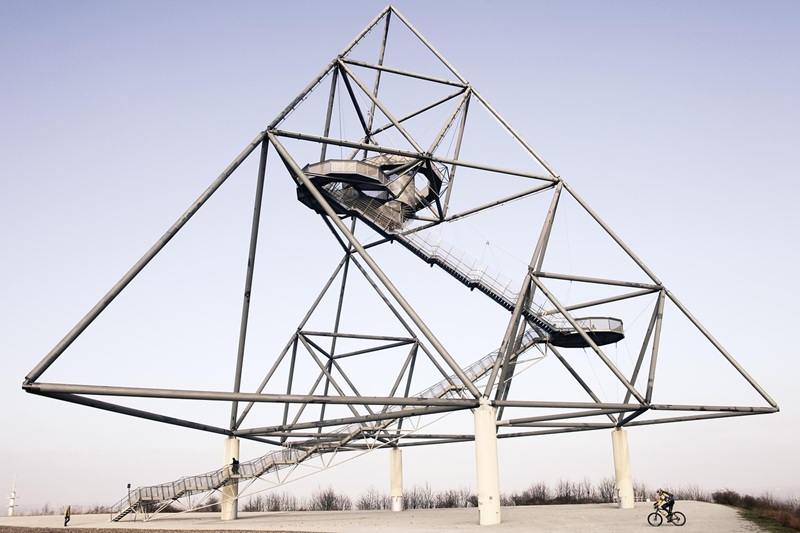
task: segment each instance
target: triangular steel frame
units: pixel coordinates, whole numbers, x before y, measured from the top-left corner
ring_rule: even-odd
[[[474,408],[485,398],[498,410],[498,436],[502,438],[778,412],[777,404],[600,217],[396,9],[389,5],[247,146],[192,205],[99,302],[24,378],[24,391],[135,417],[283,446],[310,438],[330,438],[339,426],[362,424],[362,440],[388,438],[398,445],[470,440],[470,434],[430,434],[403,441],[400,429],[389,432],[385,424],[377,434],[368,427],[371,423]],[[234,382],[230,392],[46,383],[39,380],[46,371],[189,221],[249,156],[260,153]],[[409,333],[407,337],[363,338],[411,348],[388,396],[362,396],[352,383],[338,382],[332,371],[337,365],[335,352],[322,350],[310,340],[313,333],[331,338],[348,335],[334,328],[326,332],[304,332],[302,323],[274,364],[303,347],[317,362],[325,392],[294,393],[289,379],[286,393],[263,392],[270,376],[253,392],[242,391],[243,370],[268,154],[271,147],[295,182],[300,200],[318,213],[345,252],[338,269],[356,265]],[[508,326],[499,341],[498,354],[480,386],[443,344],[367,249],[392,242],[401,244],[432,265],[439,266],[462,283],[491,297],[510,312]],[[441,258],[441,250],[426,248],[425,232],[501,205],[543,194],[552,195],[518,291],[508,293]],[[654,403],[653,394],[666,304],[676,307],[766,404],[759,406]],[[629,280],[544,271],[556,213],[565,197],[579,206],[637,269],[640,277]],[[633,372],[627,375],[605,354],[594,324],[573,314],[647,296],[656,298]],[[556,402],[510,397],[518,356],[530,349],[553,355],[584,390],[589,400]],[[484,110],[531,160],[529,168],[515,169],[463,159],[461,153],[468,115],[475,106]],[[214,426],[97,399],[134,397],[231,402],[229,424]],[[387,176],[349,175],[345,181],[320,171],[332,147],[351,150],[340,166],[367,161],[370,173],[380,165],[410,179],[401,189],[384,183],[378,207],[392,206],[399,218],[381,222],[371,214],[378,208],[365,206],[372,186]],[[446,77],[405,70],[384,64],[390,25],[396,19],[439,63]],[[456,175],[471,172],[514,178],[525,184],[516,192],[457,210],[450,198],[459,185]],[[561,351],[577,346],[589,351],[626,391],[624,402],[602,402]],[[382,78],[392,76],[449,90],[410,113],[397,114],[382,97]],[[410,369],[420,349],[458,393],[439,397],[411,396]],[[321,135],[287,129],[289,115],[301,108],[326,80],[332,81]],[[613,288],[615,295],[566,304],[557,297],[551,283],[564,281]],[[433,110],[440,113],[446,104],[452,106],[432,141],[424,145],[411,130],[410,123]],[[248,427],[244,424],[252,407],[263,402],[286,405],[281,423]],[[348,101],[352,115],[361,128],[356,137],[333,133],[334,108]],[[382,30],[377,62],[355,59],[353,52],[371,32]],[[313,147],[320,157],[310,165],[301,166],[293,150],[302,145],[301,154]],[[355,236],[357,225],[379,233],[381,239],[368,245]],[[347,405],[353,416],[329,418],[324,410],[327,405]],[[309,404],[323,406],[311,422],[301,421],[300,416]],[[359,69],[375,74],[371,88],[358,73]],[[443,141],[449,135],[455,148],[452,154],[444,154]],[[385,135],[393,135],[399,144],[381,144]],[[358,195],[360,204],[344,202],[345,195]],[[288,416],[289,405],[301,407],[294,418]],[[429,179],[427,184],[414,185],[415,176]],[[358,448],[357,438],[347,442],[347,448]],[[355,182],[371,179],[367,188]],[[322,293],[332,286],[334,272]],[[601,421],[574,422],[593,417]]]

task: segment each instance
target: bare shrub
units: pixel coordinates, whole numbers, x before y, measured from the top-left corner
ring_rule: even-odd
[[[469,506],[471,493],[469,489],[463,488],[455,490],[447,490],[436,494],[434,500],[434,504],[436,508],[461,508]]]
[[[158,512],[165,513],[178,513],[183,511],[184,509],[177,505],[173,502],[171,502],[164,507]]]
[[[263,495],[253,495],[243,502],[242,507],[242,512],[261,512],[266,511],[265,503],[264,501],[265,499]]]
[[[596,490],[597,497],[601,502],[610,503],[614,502],[617,495],[616,481],[612,478],[606,477],[597,483]]]
[[[500,498],[501,506],[506,507],[515,506],[517,505],[515,497],[519,494],[517,493],[505,494],[501,493]]]
[[[381,493],[371,486],[364,492],[360,495],[355,504],[356,509],[361,510],[382,510],[391,509],[391,496]]]
[[[471,494],[467,499],[467,507],[478,507],[478,499],[477,494]]]
[[[210,496],[205,504],[205,512],[221,512],[221,503],[219,497],[215,496]]]
[[[748,495],[742,496],[739,506],[747,510],[755,510],[758,506],[758,501],[755,497]]]
[[[633,487],[634,495],[634,499],[639,501],[643,501],[649,498],[655,491],[646,486],[643,482],[634,482]]]
[[[578,486],[578,500],[582,503],[598,503],[601,501],[597,493],[594,485],[589,478],[585,478]]]
[[[539,505],[548,503],[551,498],[551,491],[544,482],[538,482],[532,484],[522,492],[521,497],[520,505]]]
[[[432,490],[429,484],[427,483],[423,486],[415,485],[410,491],[404,492],[404,500],[406,508],[411,509],[430,509],[435,507],[435,498]]]
[[[86,507],[82,508],[79,514],[110,514],[112,511],[109,506],[101,505],[93,505]]]
[[[710,497],[707,492],[697,485],[690,485],[688,486],[679,488],[674,494],[675,498],[681,500],[688,500],[710,502]]]
[[[246,512],[260,512],[291,511],[298,510],[298,503],[296,497],[286,492],[273,492],[271,491],[265,494],[251,496],[248,501],[244,504],[243,509]]]
[[[555,496],[552,503],[561,504],[577,503],[579,489],[578,485],[570,481],[561,479],[556,485]]]
[[[344,510],[348,510],[352,508],[352,502],[350,498],[343,494],[338,494],[330,485],[326,488],[317,490],[311,497],[309,503],[309,509],[319,511]]]
[[[711,496],[714,503],[725,505],[734,506],[738,506],[741,502],[741,496],[737,492],[727,489],[722,490],[714,492]]]
[[[300,508],[297,497],[287,492],[270,492],[266,494],[267,504],[267,511],[292,511],[297,510]]]
[[[49,503],[45,503],[42,507],[36,510],[31,511],[29,515],[36,516],[45,516],[58,514],[56,509],[52,508]]]

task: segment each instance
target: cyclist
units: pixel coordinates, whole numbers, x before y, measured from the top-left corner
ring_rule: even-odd
[[[657,500],[655,506],[664,510],[667,514],[667,521],[670,522],[672,521],[672,509],[674,505],[675,501],[674,496],[669,492],[659,488],[657,491]]]

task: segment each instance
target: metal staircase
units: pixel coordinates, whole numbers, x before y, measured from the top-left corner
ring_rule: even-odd
[[[357,217],[383,236],[399,243],[429,264],[438,266],[470,289],[477,289],[509,311],[513,310],[520,293],[513,289],[511,280],[491,270],[453,247],[441,242],[432,243],[421,233],[414,231],[404,231],[405,213],[404,208],[357,193],[353,188],[337,183],[331,183],[318,188],[333,204],[335,210]],[[533,302],[521,311],[523,315],[541,340],[565,347],[587,347],[585,341],[571,324],[561,316],[547,315],[543,305]],[[600,345],[616,342],[623,338],[622,321],[606,317],[578,318],[577,323]]]
[[[233,473],[232,467],[228,466],[203,474],[185,477],[173,482],[137,488],[111,507],[112,521],[117,522],[131,513],[141,511],[146,504],[154,503],[158,504],[153,514],[162,510],[174,501],[185,496],[217,490],[227,484],[238,482],[241,479],[253,479],[270,472],[296,465],[314,456],[336,451],[355,439],[366,435],[373,436],[395,424],[398,419],[389,419],[366,424],[353,424],[345,426],[335,433],[339,438],[327,436],[325,440],[309,439],[269,453],[265,455],[238,465],[237,474]],[[419,398],[449,398],[460,397],[466,388],[454,374],[413,396]],[[495,350],[462,370],[474,384],[491,370],[499,352]],[[521,347],[517,355],[523,353],[533,346],[533,336],[527,331],[521,340]],[[386,412],[403,410],[401,406],[387,407]]]

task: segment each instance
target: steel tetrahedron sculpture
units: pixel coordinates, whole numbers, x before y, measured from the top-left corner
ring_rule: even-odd
[[[235,479],[252,478],[334,451],[472,440],[470,431],[439,430],[419,422],[432,415],[475,409],[483,399],[496,408],[498,439],[778,412],[777,404],[611,228],[457,70],[395,8],[387,7],[267,126],[111,290],[24,379],[24,391],[126,415],[264,443],[264,456],[241,463],[235,476],[228,470],[182,479],[178,484],[138,488],[134,501],[170,501],[190,493],[216,489]],[[248,248],[241,251],[247,264],[238,337],[230,346],[232,387],[228,390],[186,389],[55,383],[43,379],[50,366],[63,356],[68,363],[70,346],[170,242],[247,159],[260,157],[255,177],[254,211]],[[306,206],[305,215],[320,218],[319,238],[334,241],[338,255],[320,292],[294,330],[286,333],[284,348],[266,356],[247,336],[260,325],[250,301],[280,306],[255,289],[262,261],[256,262],[259,237],[281,229],[262,208],[268,179],[292,179],[295,197],[284,199]],[[170,414],[159,407],[177,400],[230,404],[230,417],[217,423]],[[730,380],[742,394],[716,400],[705,386],[678,387],[676,373],[689,380],[693,365],[710,366],[716,378]],[[475,313],[486,317],[486,327],[462,332],[465,338],[483,338],[490,351],[444,340],[439,329]],[[145,410],[131,400],[156,399],[155,408]],[[129,497],[118,505],[120,517],[134,508]],[[511,251],[508,258],[498,260],[497,250]],[[445,295],[460,291],[457,302]]]

